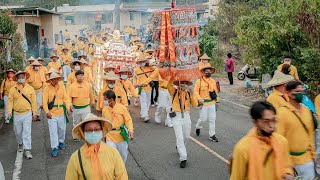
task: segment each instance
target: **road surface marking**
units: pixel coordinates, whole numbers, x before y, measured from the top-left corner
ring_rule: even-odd
[[[20,176],[23,160],[23,152],[18,152],[17,150],[17,153],[15,163],[15,168],[14,168],[12,180],[18,180],[20,179],[19,174]]]
[[[225,98],[221,98],[222,100],[236,105],[247,109],[250,109],[250,107],[237,103],[234,102],[226,99]]]
[[[192,137],[190,137],[190,139],[200,146],[202,147],[213,155],[215,156],[227,164],[230,164],[230,162],[226,159],[211,149],[205,145],[194,138]]]

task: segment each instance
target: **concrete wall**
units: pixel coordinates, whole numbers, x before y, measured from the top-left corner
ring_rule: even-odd
[[[40,46],[42,49],[42,44],[41,44],[44,38],[47,38],[49,48],[53,48],[54,42],[54,31],[53,27],[54,25],[53,20],[54,16],[50,15],[45,15],[41,16],[40,36]],[[41,34],[42,30],[44,31],[44,35]]]
[[[134,17],[134,19],[132,20],[130,20],[130,12],[121,12],[120,17],[120,27],[122,28],[126,25],[133,25],[137,28],[139,28],[142,23],[141,12],[132,12]]]

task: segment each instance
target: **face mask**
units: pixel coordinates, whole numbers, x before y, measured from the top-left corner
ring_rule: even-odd
[[[211,78],[211,73],[205,73],[205,76],[209,78],[210,76]]]
[[[109,101],[107,100],[105,100],[104,103],[105,106],[108,106],[109,105]]]
[[[25,83],[25,79],[24,78],[21,78],[17,79],[17,81],[20,85],[21,84]]]
[[[80,66],[76,66],[73,68],[77,71],[80,70]]]
[[[114,88],[114,84],[108,84],[108,87],[112,89]]]
[[[123,75],[125,74],[121,75],[121,79],[122,79],[124,80],[128,78],[128,75]]]
[[[102,133],[102,131],[92,131],[90,132],[85,132],[84,134],[85,136],[85,140],[90,144],[95,144],[99,143],[103,136]]]
[[[259,130],[259,131],[262,136],[269,137],[273,134],[271,133],[269,133],[263,130]]]
[[[141,63],[140,66],[142,67],[146,66],[146,63]]]
[[[41,68],[39,67],[34,67],[34,70],[37,71]]]
[[[293,94],[294,98],[295,101],[299,103],[301,103],[303,99],[304,94],[302,93],[296,93],[298,94]]]

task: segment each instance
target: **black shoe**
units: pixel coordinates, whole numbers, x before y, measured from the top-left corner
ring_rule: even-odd
[[[210,140],[215,142],[219,142],[219,141],[215,135],[214,135],[208,139],[210,139]]]
[[[200,134],[200,129],[196,129],[196,135],[199,136]]]
[[[187,160],[184,160],[180,162],[180,168],[185,168],[187,163]]]
[[[41,121],[39,116],[37,114],[36,121]]]

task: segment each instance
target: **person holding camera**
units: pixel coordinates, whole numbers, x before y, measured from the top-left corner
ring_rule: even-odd
[[[209,122],[209,139],[212,141],[218,142],[215,131],[216,111],[216,103],[218,99],[218,92],[219,92],[217,87],[216,82],[211,76],[215,71],[215,68],[212,67],[207,65],[207,66],[202,67],[200,70],[202,74],[202,77],[196,81],[194,89],[194,95],[196,99],[197,99],[200,106],[202,105],[199,116],[200,116],[196,125],[196,135],[199,136],[200,134],[200,130],[202,127],[202,122],[210,121]]]
[[[168,91],[171,96],[172,108],[172,112],[169,114],[171,118],[176,138],[176,147],[178,151],[180,158],[180,168],[185,168],[187,163],[187,158],[186,143],[190,136],[191,128],[191,120],[189,110],[190,112],[190,103],[193,107],[197,107],[197,99],[193,95],[192,82],[188,81],[168,81]]]

